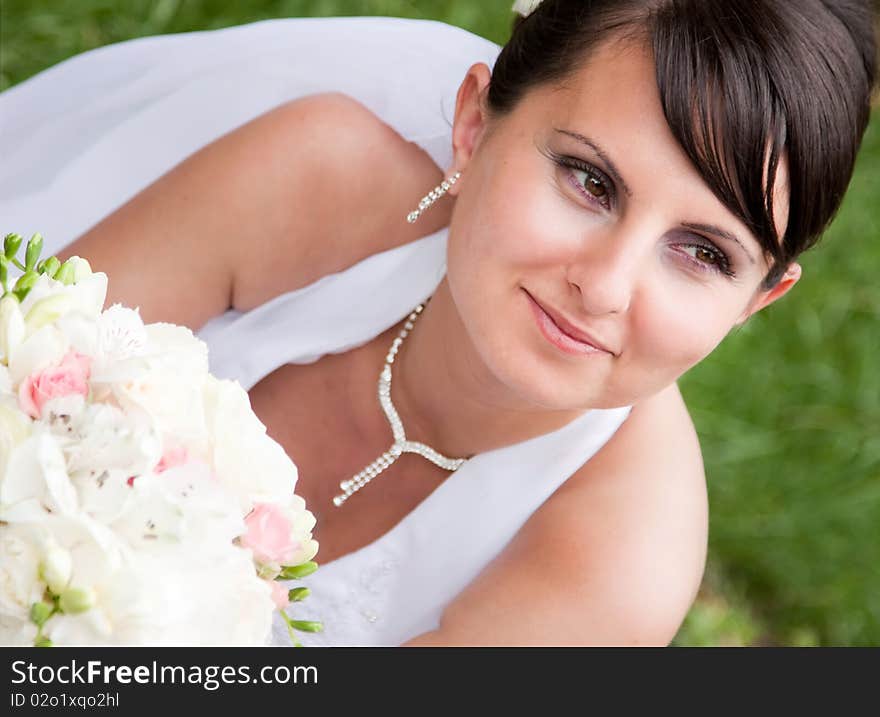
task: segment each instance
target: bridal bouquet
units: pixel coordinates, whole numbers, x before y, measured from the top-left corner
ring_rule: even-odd
[[[16,258],[23,238],[9,234],[0,259],[0,644],[37,645],[263,645],[268,639],[274,610],[279,609],[296,646],[296,630],[317,631],[321,624],[291,619],[284,609],[308,595],[307,588],[284,589],[280,581],[306,576],[315,569],[314,517],[294,491],[298,469],[251,410],[247,394],[237,382],[214,378],[208,371],[208,347],[187,328],[167,323],[143,324],[138,311],[116,304],[104,310],[108,278],[77,256],[61,264],[55,256],[38,262],[43,239],[37,234],[27,243],[25,265]],[[11,289],[10,269],[22,270]]]

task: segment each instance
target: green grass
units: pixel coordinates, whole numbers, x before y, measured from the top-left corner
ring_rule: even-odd
[[[820,246],[802,257],[805,277],[789,296],[756,316],[680,382],[701,438],[709,481],[711,512],[709,565],[701,594],[674,644],[880,645],[880,459],[880,280],[880,121],[875,117],[870,127],[844,207]],[[76,53],[138,36],[219,28],[273,17],[337,15],[384,15],[445,20],[500,43],[506,39],[512,17],[509,1],[431,0],[251,0],[245,4],[221,0],[71,0],[67,1],[1,0],[0,5],[0,90]]]

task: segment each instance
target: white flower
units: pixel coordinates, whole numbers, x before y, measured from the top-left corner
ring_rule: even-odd
[[[271,502],[287,505],[293,495],[298,475],[297,467],[281,446],[267,435],[265,426],[252,411],[248,395],[237,381],[219,380],[209,374],[204,389],[205,414],[213,445],[213,465],[222,484],[236,493],[244,514],[248,513],[256,502]]]
[[[525,17],[535,10],[540,4],[542,0],[516,0],[513,5],[512,10],[517,13]]]
[[[39,576],[40,550],[33,531],[27,525],[0,525],[0,620],[7,620],[6,630],[16,632],[28,622],[31,605],[41,599],[45,588]],[[3,640],[2,644],[11,644]]]
[[[7,364],[18,346],[24,339],[26,329],[24,319],[19,302],[15,296],[8,295],[0,299],[0,360]]]
[[[292,495],[287,505],[283,508],[291,523],[291,533],[294,540],[299,543],[299,549],[290,561],[290,565],[298,565],[312,559],[317,553],[319,545],[312,537],[312,532],[316,524],[316,520],[313,514],[307,510],[305,501],[299,495]]]
[[[64,309],[60,315],[73,311],[79,311],[90,317],[97,317],[102,310],[106,298],[107,286],[107,276],[102,272],[88,274],[73,284],[67,285],[50,277],[46,274],[41,274],[21,304],[21,311],[25,317],[35,323],[39,314],[30,315],[31,310],[35,308],[44,298],[61,296],[65,297],[65,301],[55,299],[57,307]]]
[[[59,515],[73,514],[78,508],[77,494],[67,473],[64,457],[58,444],[46,427],[37,423],[32,434],[13,449],[6,465],[6,473],[0,486],[0,520],[11,521],[16,519],[14,512],[10,513],[8,509],[22,503]]]
[[[87,520],[54,521],[52,528],[57,538],[71,547],[73,569],[70,584],[90,595],[94,601],[91,608],[80,613],[55,615],[46,624],[43,633],[56,644],[75,645],[262,645],[269,633],[273,607],[267,587],[256,577],[249,553],[225,541],[201,543],[157,541],[151,550],[134,550],[118,541],[114,532]]]
[[[33,304],[25,317],[26,328],[29,334],[47,324],[52,323],[71,310],[74,305],[74,301],[67,293],[59,293],[46,296]]]
[[[0,644],[32,644],[39,634],[60,645],[263,645],[268,638],[275,605],[270,584],[258,575],[252,551],[238,542],[247,529],[245,518],[256,503],[273,503],[283,512],[291,534],[289,556],[294,565],[311,560],[319,547],[312,537],[315,519],[295,491],[297,467],[252,411],[248,395],[237,382],[218,380],[209,374],[207,345],[185,327],[162,323],[144,325],[138,311],[116,304],[103,311],[108,279],[75,257],[72,286],[41,275],[22,304],[11,298],[0,305]],[[59,364],[72,351],[84,367],[76,390],[43,400],[37,413],[19,405],[20,384],[31,375]],[[51,595],[59,609],[39,629],[31,620],[31,607]]]
[[[72,559],[70,553],[50,536],[45,542],[43,549],[43,555],[40,565],[40,575],[53,594],[60,594],[67,586],[70,580],[72,571]]]
[[[72,348],[81,354],[91,357],[90,383],[93,390],[94,400],[105,401],[114,394],[114,386],[129,384],[145,378],[149,374],[150,364],[145,356],[148,342],[147,333],[138,311],[115,304],[94,319],[80,312],[71,312],[57,320],[56,325],[68,339]]]
[[[3,482],[6,474],[6,467],[10,456],[13,450],[31,434],[31,420],[18,407],[16,399],[10,395],[3,393],[4,389],[0,385],[0,486]]]
[[[29,375],[48,366],[59,364],[69,349],[69,342],[64,334],[53,325],[46,325],[27,337],[12,353],[9,364],[9,373],[14,389]]]
[[[125,473],[125,477],[150,472],[161,458],[161,442],[157,431],[149,415],[136,409],[125,411],[109,403],[90,403],[82,411],[70,414],[67,421],[54,423],[53,430],[63,431],[66,458],[70,473],[79,476],[87,472],[97,475],[105,471],[117,471]],[[53,406],[55,402],[49,402],[46,406]]]
[[[140,356],[130,360],[139,362],[140,372],[130,380],[113,379],[112,391],[115,398],[124,410],[140,410],[147,413],[161,435],[172,436],[202,455],[208,455],[208,436],[204,413],[202,393],[205,380],[208,375],[207,345],[185,327],[162,323],[145,325],[146,343]],[[93,378],[93,383],[99,383],[105,378],[99,375]]]

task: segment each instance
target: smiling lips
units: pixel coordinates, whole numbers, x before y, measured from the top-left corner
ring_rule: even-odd
[[[532,311],[539,328],[544,336],[558,348],[569,354],[581,355],[590,354],[604,354],[615,355],[612,351],[588,333],[574,326],[551,308],[546,308],[540,304],[526,291]]]

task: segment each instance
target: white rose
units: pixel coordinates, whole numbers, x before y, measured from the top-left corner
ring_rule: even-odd
[[[161,435],[173,436],[180,442],[203,454],[208,454],[208,438],[202,398],[202,388],[208,373],[207,345],[195,337],[189,329],[169,324],[151,324],[144,327],[148,341],[137,361],[143,362],[144,371],[132,380],[115,383],[112,388],[117,401],[127,410],[134,406],[148,413]]]
[[[281,446],[267,435],[265,426],[251,409],[248,395],[237,381],[219,380],[210,375],[206,381],[204,394],[206,419],[214,447],[213,464],[221,483],[237,495],[244,514],[248,513],[256,502],[270,502],[284,505],[289,501],[294,491],[298,476],[297,467]]]

